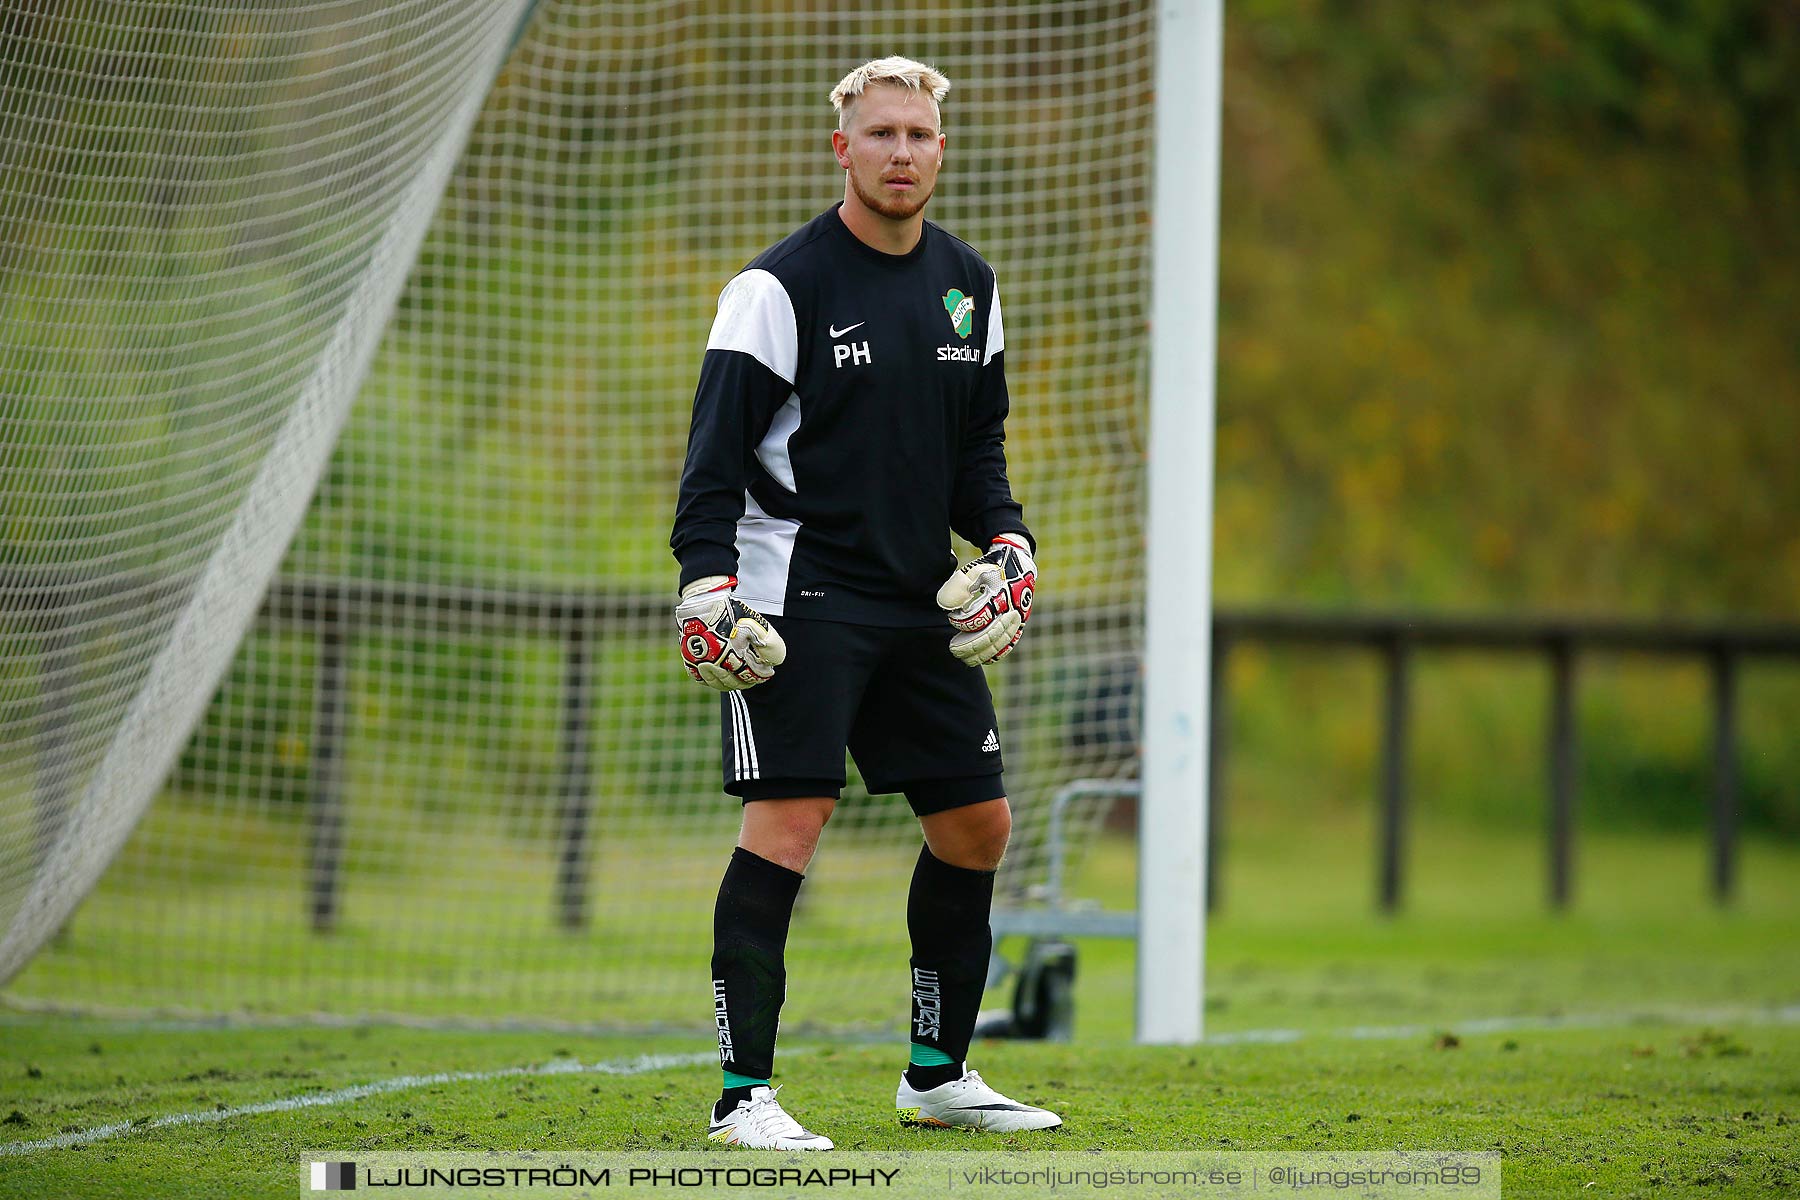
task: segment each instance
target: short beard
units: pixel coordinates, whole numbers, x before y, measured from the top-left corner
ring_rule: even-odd
[[[865,190],[854,172],[848,172],[851,189],[865,207],[890,220],[903,221],[919,213],[926,205],[935,189],[935,180],[931,189],[918,196],[916,187],[913,192],[897,195],[873,194]]]

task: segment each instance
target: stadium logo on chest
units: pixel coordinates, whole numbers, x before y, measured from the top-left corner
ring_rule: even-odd
[[[953,327],[959,338],[967,339],[972,332],[975,301],[960,290],[952,288],[940,299]],[[982,353],[976,346],[951,344],[936,347],[936,359],[940,362],[955,363],[959,362],[978,363],[982,361]]]

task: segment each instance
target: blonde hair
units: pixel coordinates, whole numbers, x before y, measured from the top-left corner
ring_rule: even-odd
[[[929,96],[934,114],[941,121],[939,103],[951,88],[951,81],[934,67],[899,56],[890,56],[867,62],[846,75],[831,91],[830,100],[839,117],[839,129],[843,128],[850,108],[870,84],[887,84],[903,86],[915,92],[923,91]]]

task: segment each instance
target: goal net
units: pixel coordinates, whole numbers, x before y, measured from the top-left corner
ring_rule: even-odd
[[[8,15],[0,213],[4,278],[4,641],[0,648],[0,972],[13,1002],[141,1009],[561,1020],[621,1026],[705,1026],[712,901],[740,815],[720,789],[717,698],[681,674],[670,616],[676,570],[666,546],[699,361],[719,288],[753,255],[841,197],[826,92],[850,66],[892,52],[934,63],[949,75],[947,165],[928,214],[994,263],[1007,308],[1011,479],[1041,546],[1042,604],[1019,651],[991,670],[1017,828],[999,891],[1017,901],[1046,879],[1051,798],[1075,777],[1133,773],[1145,375],[1154,9],[1110,2],[914,3],[892,11],[813,4],[506,2],[190,6],[96,1]],[[907,1012],[905,894],[919,835],[902,797],[869,797],[854,774],[804,886],[790,941],[788,1026],[898,1028]],[[1099,810],[1091,800],[1067,815],[1065,839],[1085,842]]]

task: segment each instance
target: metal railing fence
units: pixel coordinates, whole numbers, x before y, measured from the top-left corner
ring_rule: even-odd
[[[1548,901],[1559,910],[1570,902],[1574,872],[1577,751],[1576,693],[1581,655],[1611,651],[1702,659],[1712,680],[1711,891],[1722,904],[1735,893],[1739,834],[1738,693],[1740,665],[1753,658],[1800,658],[1800,626],[1528,616],[1490,617],[1392,613],[1337,613],[1223,608],[1214,613],[1210,687],[1209,908],[1218,904],[1229,800],[1225,785],[1230,747],[1229,665],[1237,648],[1250,644],[1302,644],[1361,647],[1378,655],[1383,671],[1376,891],[1378,908],[1391,913],[1403,903],[1409,800],[1407,764],[1413,721],[1411,681],[1414,659],[1424,651],[1475,650],[1543,656],[1549,668],[1550,700],[1546,736]],[[588,919],[584,883],[591,854],[594,759],[588,732],[594,704],[592,632],[610,622],[648,624],[668,619],[670,600],[661,594],[575,589],[439,587],[360,581],[280,580],[264,600],[261,623],[309,629],[318,637],[316,737],[312,741],[309,902],[313,927],[328,931],[336,920],[343,833],[342,758],[345,732],[346,646],[358,633],[402,626],[412,635],[434,630],[448,637],[485,629],[552,634],[562,640],[564,661],[559,742],[559,856],[554,905],[557,921],[575,929]],[[149,603],[169,585],[152,579],[131,587],[116,579],[98,598],[91,587],[14,568],[0,570],[0,604],[43,638],[42,745],[54,758],[72,667],[72,640],[58,618],[80,599],[89,618]],[[1130,624],[1136,614],[1117,608],[1041,613],[1039,628],[1068,622],[1098,632]],[[54,824],[60,770],[40,769],[40,803],[46,828]]]

